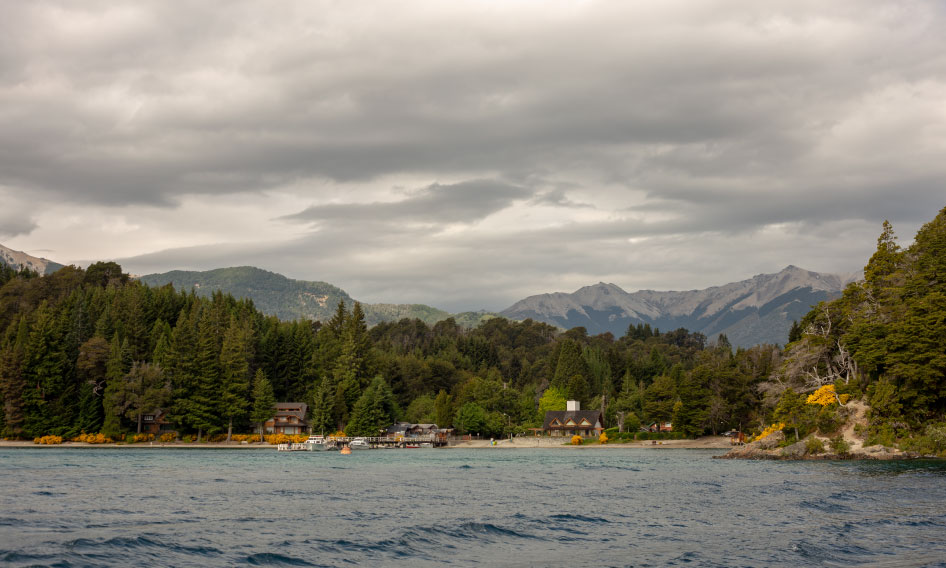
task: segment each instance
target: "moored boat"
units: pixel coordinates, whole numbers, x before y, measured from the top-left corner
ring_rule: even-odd
[[[311,435],[306,442],[309,447],[310,451],[320,451],[333,450],[337,449],[335,441],[331,439],[327,439],[323,436],[319,435]]]
[[[349,443],[348,447],[354,450],[358,450],[371,449],[371,447],[367,440],[363,438],[355,438]]]

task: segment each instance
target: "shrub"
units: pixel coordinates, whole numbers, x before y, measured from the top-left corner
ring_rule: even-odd
[[[130,441],[133,443],[137,443],[150,442],[155,439],[154,434],[146,433],[141,434],[136,434],[132,436]]]
[[[914,436],[905,440],[901,443],[901,447],[905,450],[925,455],[934,456],[946,457],[946,423],[928,424],[922,435]]]
[[[881,445],[891,447],[895,446],[896,442],[896,434],[892,426],[887,422],[876,427],[872,427],[865,443],[867,445]]]
[[[241,443],[245,441],[248,442],[255,442],[259,441],[259,434],[235,434],[231,436],[231,441]]]
[[[291,442],[291,438],[287,435],[283,434],[271,434],[265,436],[265,440],[268,444],[273,445],[283,444]]]
[[[34,444],[54,445],[58,445],[62,443],[64,439],[60,436],[52,435],[46,435],[48,436],[38,437],[34,439]]]
[[[846,455],[850,450],[850,445],[844,440],[843,436],[838,435],[830,440],[830,445],[833,453],[840,455]]]
[[[73,439],[72,441],[93,444],[114,443],[113,439],[100,432],[96,434],[88,433],[83,433]]]
[[[816,437],[812,436],[805,441],[806,454],[819,454],[824,453],[825,449],[822,440]]]
[[[598,440],[600,444],[607,444],[609,440],[608,435],[604,432],[602,432]]]
[[[836,407],[826,406],[818,414],[816,421],[816,425],[819,432],[825,435],[829,435],[837,431],[841,425],[842,420],[837,414]]]
[[[186,435],[181,438],[182,443],[189,443],[193,442],[194,438],[190,435]]]
[[[177,437],[177,432],[166,432],[168,433],[161,434],[159,438],[160,442],[169,443],[176,441]]]
[[[581,445],[583,442],[582,437],[578,435],[574,435],[571,439],[570,443],[573,445]]]
[[[785,422],[781,422],[779,423],[773,424],[764,429],[758,436],[753,439],[753,441],[756,441],[764,439],[770,435],[785,428]]]

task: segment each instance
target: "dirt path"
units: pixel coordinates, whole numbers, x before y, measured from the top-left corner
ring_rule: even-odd
[[[851,401],[847,406],[852,413],[846,425],[841,432],[844,439],[850,446],[851,451],[857,451],[862,449],[864,440],[855,434],[855,426],[859,424],[867,427],[867,419],[866,415],[868,408],[866,404],[861,401]]]

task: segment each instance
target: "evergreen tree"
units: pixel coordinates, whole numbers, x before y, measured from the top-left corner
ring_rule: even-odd
[[[31,437],[47,435],[66,435],[76,414],[74,408],[78,398],[73,385],[69,384],[66,380],[67,359],[62,349],[61,335],[54,312],[47,302],[43,301],[36,312],[25,350],[24,375],[27,389],[24,393],[26,415],[24,423],[24,432]]]
[[[337,424],[335,414],[335,388],[334,384],[331,380],[327,379],[321,382],[315,391],[310,412],[312,430],[321,434],[330,433],[334,430]]]
[[[564,339],[561,343],[557,363],[551,385],[564,390],[576,375],[581,376],[587,385],[587,370],[582,353],[582,348],[578,343],[572,340]]]
[[[249,404],[248,397],[250,388],[249,361],[251,354],[252,331],[246,322],[242,323],[233,315],[224,337],[220,359],[222,381],[219,399],[219,415],[227,420],[227,443],[231,441],[234,419],[238,420],[246,414]]]
[[[672,379],[667,375],[661,375],[647,388],[644,394],[644,407],[646,414],[648,420],[658,422],[666,421],[671,419],[674,405],[676,401],[675,388]]]
[[[452,424],[453,408],[452,397],[444,390],[440,390],[437,395],[434,402],[434,407],[435,421],[440,428],[449,428]]]
[[[346,428],[346,433],[351,436],[377,436],[380,430],[389,425],[395,420],[397,413],[393,395],[384,379],[379,376],[374,379],[371,384],[364,392],[355,405],[352,412],[351,419]]]
[[[774,411],[774,418],[779,421],[784,422],[793,428],[796,441],[800,440],[799,429],[799,425],[802,421],[806,410],[806,398],[804,395],[796,394],[794,390],[790,388],[783,393],[779,402]]]
[[[27,325],[25,319],[11,323],[11,331],[16,330],[15,335],[7,339],[4,346],[0,350],[0,393],[3,397],[3,437],[19,438],[23,433],[23,428],[26,416],[25,411],[24,392],[27,388],[23,370],[27,332]]]
[[[118,334],[115,334],[110,343],[109,354],[106,363],[106,379],[103,391],[103,404],[104,416],[102,428],[102,433],[108,436],[117,436],[121,430],[121,412],[116,410],[121,408],[120,394],[123,390],[123,380],[130,368],[126,367],[127,353],[124,353]]]
[[[129,372],[119,381],[110,382],[106,402],[110,414],[132,419],[136,422],[137,433],[141,433],[143,414],[157,410],[165,403],[170,393],[170,389],[161,369],[148,363],[134,362]]]
[[[250,418],[254,423],[258,424],[260,437],[260,441],[263,442],[264,427],[264,423],[275,416],[275,398],[271,384],[263,371],[260,368],[255,374],[253,390],[253,405]]]

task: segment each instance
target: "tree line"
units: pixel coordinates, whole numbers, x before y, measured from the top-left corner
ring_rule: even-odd
[[[490,318],[471,330],[450,319],[429,325],[416,318],[367,326],[361,305],[340,303],[329,321],[284,321],[262,314],[250,301],[217,292],[205,298],[167,286],[153,288],[129,278],[116,263],[96,263],[84,270],[71,265],[44,277],[28,271],[0,270],[0,389],[3,399],[0,427],[3,437],[74,436],[81,432],[132,433],[140,428],[142,416],[162,408],[180,433],[204,435],[251,430],[271,415],[274,401],[307,402],[314,431],[369,435],[396,420],[427,423],[495,437],[541,426],[545,411],[564,409],[566,399],[580,400],[583,409],[602,409],[606,426],[629,430],[654,422],[668,421],[687,435],[764,427],[772,418],[789,417],[793,429],[806,420],[809,429],[817,417],[801,418],[799,397],[827,384],[870,403],[873,435],[895,439],[908,437],[943,417],[946,406],[946,288],[946,223],[943,211],[903,250],[886,222],[862,281],[849,286],[840,299],[818,305],[793,328],[786,349],[767,344],[735,351],[723,335],[708,342],[705,336],[682,329],[664,332],[644,324],[631,326],[623,336],[589,335],[583,327],[564,331],[540,322]]]
[[[70,265],[48,276],[7,271],[0,292],[0,390],[4,399],[0,427],[4,437],[70,436],[94,432],[117,433],[140,431],[143,416],[162,408],[179,432],[198,435],[252,430],[277,400],[307,402],[314,431],[368,435],[399,418],[496,437],[540,426],[545,410],[563,408],[565,399],[580,400],[584,408],[603,408],[608,426],[672,420],[689,435],[735,427],[754,421],[760,402],[754,388],[780,360],[775,345],[733,351],[724,336],[707,346],[705,337],[682,329],[663,333],[646,325],[632,326],[621,339],[607,333],[590,337],[582,327],[565,332],[544,323],[493,318],[470,330],[450,319],[431,325],[414,318],[367,327],[361,305],[340,303],[329,322],[285,321],[260,313],[251,302],[217,292],[207,299],[167,286],[152,288],[130,279],[116,263],[95,263],[85,270]]]

